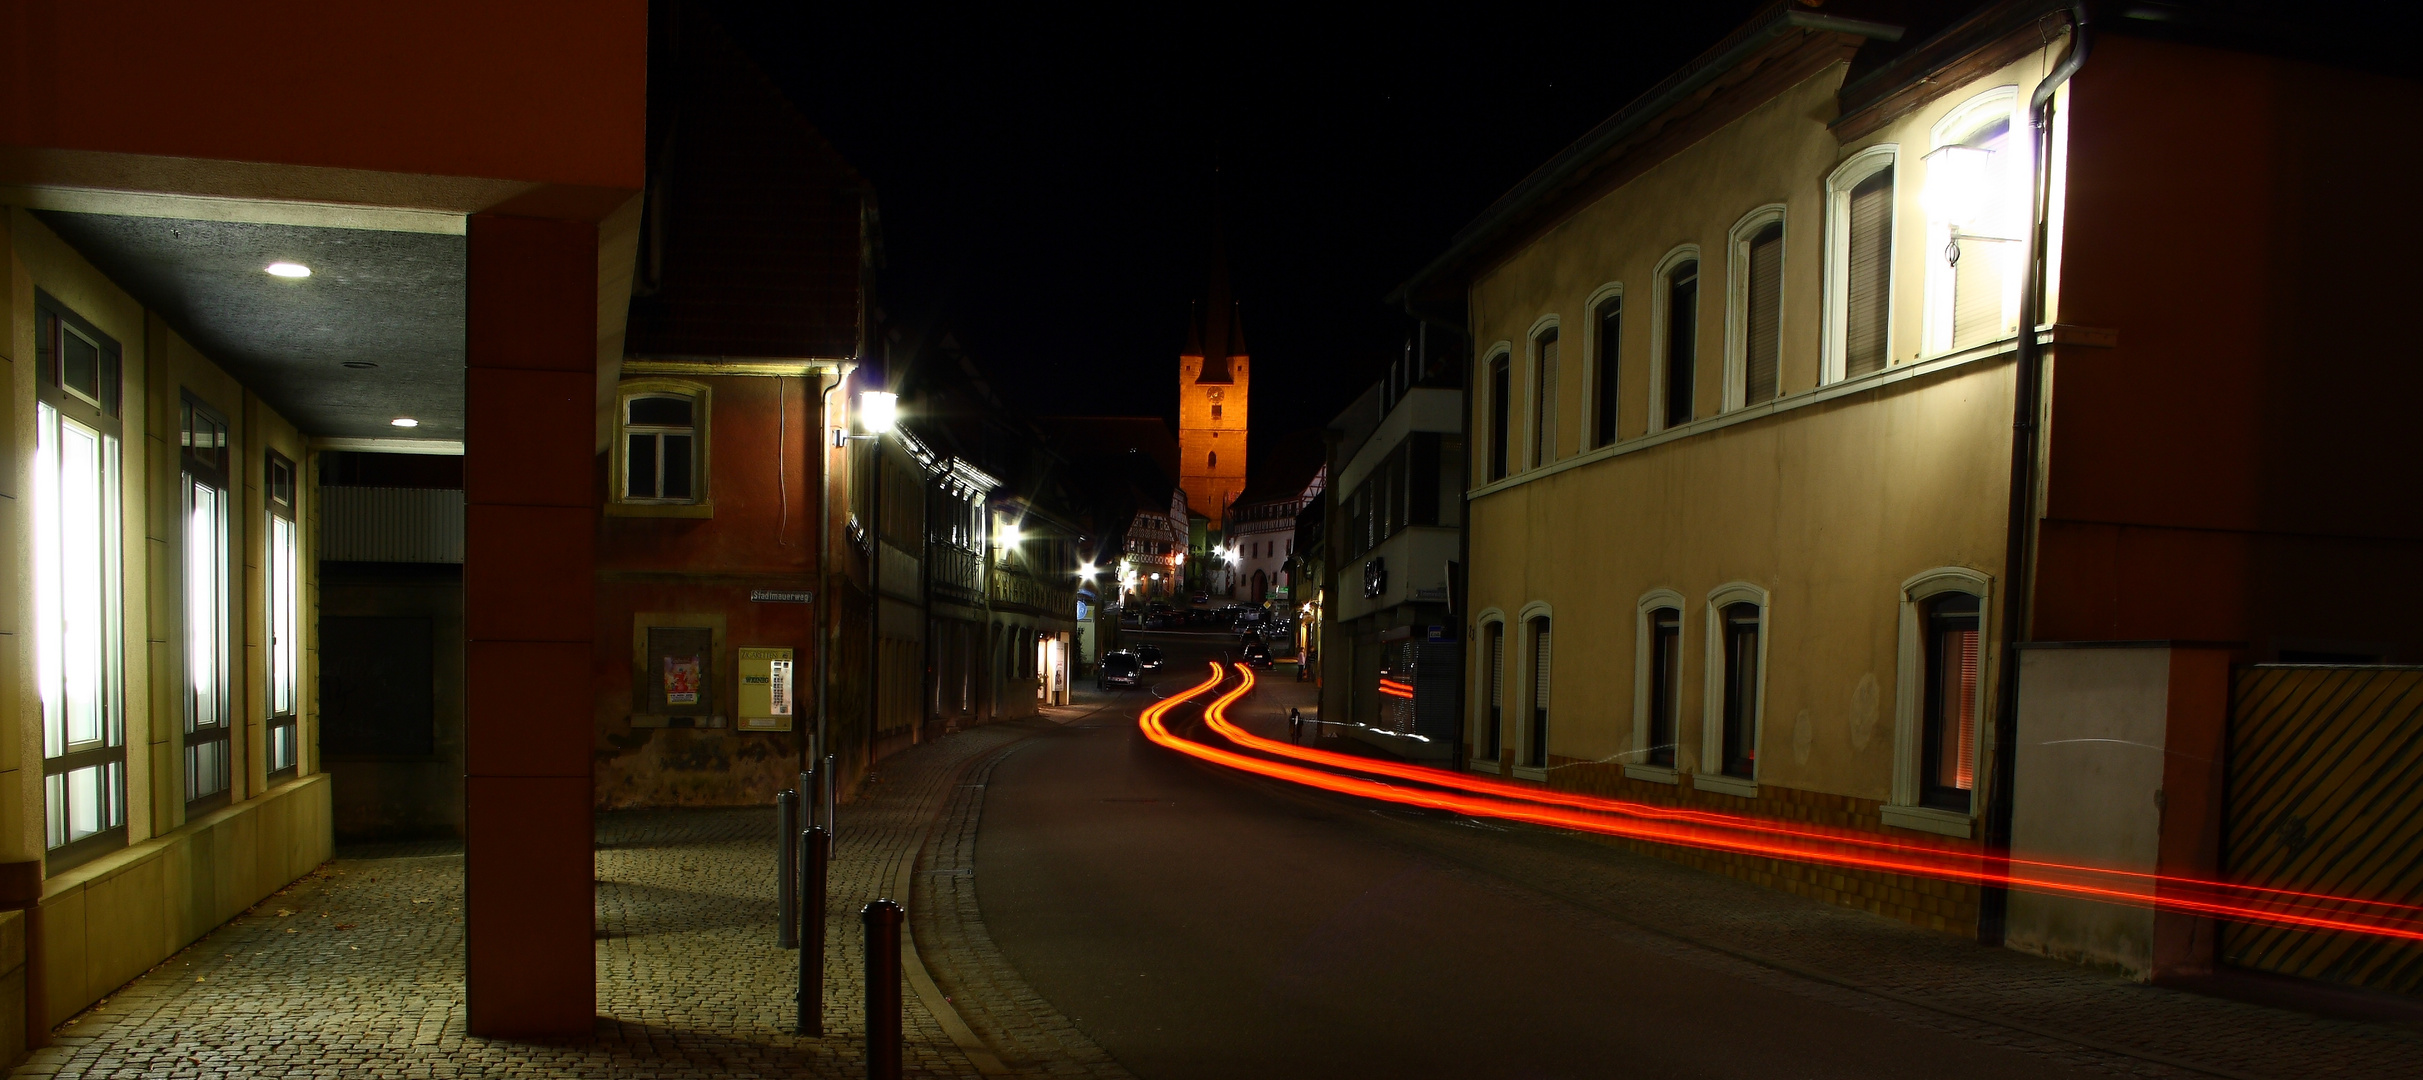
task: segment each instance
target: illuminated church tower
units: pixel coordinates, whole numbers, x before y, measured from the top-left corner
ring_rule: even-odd
[[[1207,296],[1192,318],[1187,347],[1180,357],[1179,393],[1180,486],[1186,493],[1190,510],[1205,515],[1212,530],[1221,530],[1227,505],[1245,487],[1250,371],[1236,306],[1229,293],[1224,252],[1216,244]]]

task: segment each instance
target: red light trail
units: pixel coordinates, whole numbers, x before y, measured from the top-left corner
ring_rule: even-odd
[[[1239,746],[1293,760],[1273,761],[1197,743],[1168,731],[1164,716],[1218,686],[1226,678],[1215,663],[1205,681],[1153,704],[1138,717],[1143,734],[1158,745],[1222,766],[1339,794],[1652,842],[1801,862],[2028,890],[2224,918],[2423,942],[2423,907],[2059,863],[2013,859],[2010,873],[1988,872],[1979,853],[1903,843],[1845,830],[1815,828],[1751,816],[1679,809],[1517,785],[1444,770],[1324,751],[1252,735],[1226,718],[1226,709],[1252,690],[1256,679],[1248,666],[1238,665],[1239,683],[1205,707],[1205,721],[1215,732]],[[1296,761],[1450,790],[1421,790],[1299,765]]]

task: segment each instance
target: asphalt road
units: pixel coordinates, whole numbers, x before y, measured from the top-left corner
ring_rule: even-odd
[[[1228,1080],[1240,1077],[1509,1077],[2012,1078],[2068,1075],[2043,1058],[1927,1030],[1813,999],[1671,948],[1649,948],[1591,912],[1490,879],[1373,833],[1365,804],[1337,797],[1285,795],[1151,745],[1135,730],[1134,715],[1155,696],[1191,686],[1234,639],[1221,635],[1152,635],[1170,653],[1152,691],[1136,691],[1058,737],[1035,740],[994,769],[980,826],[975,880],[990,935],[1032,986],[1143,1080]],[[1190,702],[1171,717],[1171,729],[1200,737],[1200,709]]]

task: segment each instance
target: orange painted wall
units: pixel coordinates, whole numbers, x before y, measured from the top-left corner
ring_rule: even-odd
[[[703,519],[600,517],[594,665],[596,799],[599,805],[751,805],[769,802],[774,792],[792,784],[800,753],[799,734],[813,718],[804,710],[791,734],[741,732],[736,729],[634,729],[629,722],[633,699],[631,642],[634,616],[641,611],[724,615],[727,637],[715,671],[717,700],[730,704],[735,693],[734,651],[741,646],[791,647],[803,673],[814,671],[815,605],[750,602],[750,588],[815,590],[820,603],[829,599],[817,585],[815,444],[818,427],[816,381],[808,378],[710,377],[695,379],[711,388],[709,487],[716,516]],[[594,462],[601,499],[607,482],[605,457]],[[812,692],[812,680],[801,679],[802,695]]]
[[[2068,112],[2070,160],[2058,322],[2115,329],[2118,348],[2063,348],[2055,359],[2035,636],[2041,640],[2163,638],[2249,642],[2252,652],[2376,643],[2403,660],[2423,660],[2423,633],[2402,617],[2423,594],[2423,487],[2413,463],[2423,459],[2423,427],[2413,416],[2423,374],[2405,315],[2423,285],[2423,223],[2404,211],[2423,157],[2413,140],[2394,137],[2423,106],[2423,85],[2282,60],[2108,35],[2076,79]]]
[[[11,0],[0,21],[0,144],[514,180],[631,189],[642,186],[647,15],[646,0],[430,0],[360,3],[259,0],[235,7],[181,0]]]

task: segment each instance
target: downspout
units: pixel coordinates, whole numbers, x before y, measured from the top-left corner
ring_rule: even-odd
[[[2020,301],[2021,331],[2016,341],[2013,434],[2007,521],[2004,601],[2000,628],[2003,657],[1997,685],[1990,797],[1983,825],[1985,887],[1980,890],[1978,936],[1980,943],[1999,946],[2004,942],[2009,900],[2008,888],[1991,884],[2009,872],[2018,724],[2020,642],[2029,632],[2032,591],[2044,350],[2037,331],[2045,315],[2046,243],[2051,185],[2051,118],[2054,95],[2083,65],[2092,45],[2087,7],[2082,1],[2071,8],[2071,48],[2031,95],[2029,115],[2032,160],[2031,209]]]
[[[830,510],[832,411],[832,393],[841,386],[846,376],[838,372],[828,377],[819,397],[819,433],[817,439],[818,482],[817,543],[819,601],[817,605],[818,647],[816,651],[817,673],[814,726],[812,749],[803,746],[803,753],[813,755],[813,768],[822,773],[824,756],[829,753],[828,730],[828,693],[830,681],[830,653],[834,643],[830,613],[834,599],[831,578],[830,544],[833,527]],[[830,787],[836,780],[828,775],[823,782]]]

